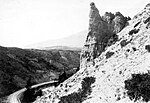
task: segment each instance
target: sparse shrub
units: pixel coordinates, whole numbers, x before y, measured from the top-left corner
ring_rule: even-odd
[[[120,43],[121,47],[122,47],[126,46],[129,42],[126,41],[128,40],[122,40]]]
[[[92,91],[91,90],[91,85],[95,82],[95,78],[93,77],[88,77],[84,78],[81,84],[82,84],[82,97],[86,98],[88,94],[89,96]]]
[[[128,52],[130,52],[130,49],[125,50]]]
[[[145,48],[149,53],[150,51],[150,45],[146,45]]]
[[[91,90],[91,83],[92,85],[95,81],[95,78],[93,77],[85,77],[82,82],[81,85],[82,83],[82,88],[78,90],[80,91],[76,92],[75,92],[71,94],[70,94],[67,96],[65,96],[61,97],[59,103],[82,103],[92,91]]]
[[[144,74],[132,74],[132,78],[127,80],[125,80],[125,89],[127,90],[127,94],[131,100],[137,101],[137,100],[141,99],[146,102],[150,101],[150,74],[148,73]]]
[[[139,23],[135,24],[134,28],[138,26],[141,22],[137,22]]]
[[[107,52],[105,56],[106,56],[106,59],[110,58],[114,53],[115,52]]]
[[[127,16],[129,17],[126,17],[126,19],[127,21],[131,20],[131,17]]]
[[[89,58],[88,56],[87,61],[90,61],[90,57]]]
[[[144,22],[145,24],[150,21],[150,17],[148,17]]]
[[[125,20],[124,20],[126,24],[127,22],[126,26],[127,24],[128,26],[128,21],[132,19],[128,16],[129,17],[125,17]]]
[[[150,22],[149,22],[146,27],[148,30],[150,27]]]
[[[148,8],[150,5],[150,3],[149,3],[145,6],[145,10],[147,6]]]
[[[134,29],[130,31],[129,30],[129,35],[131,35],[135,34],[139,32],[139,29]]]
[[[136,48],[134,47],[131,48],[135,51],[136,51]]]

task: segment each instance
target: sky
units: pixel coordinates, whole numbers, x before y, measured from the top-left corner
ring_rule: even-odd
[[[116,13],[114,12],[120,11],[123,15],[132,17],[140,11],[145,7],[145,5],[149,3],[149,0],[0,0],[0,46],[11,47],[20,47],[22,48],[28,45],[44,41],[58,39],[69,36],[70,35],[75,34],[81,31],[89,29],[88,28],[88,17],[90,9],[90,5],[89,7],[90,2],[95,2],[96,7],[99,9],[100,15],[102,15],[106,12],[111,12]]]

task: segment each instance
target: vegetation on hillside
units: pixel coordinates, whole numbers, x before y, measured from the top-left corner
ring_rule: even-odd
[[[67,96],[65,96],[61,97],[59,103],[81,103],[85,100],[87,100],[85,99],[89,96],[87,95],[90,95],[91,91],[92,93],[91,86],[95,81],[95,78],[93,77],[85,77],[82,82],[81,85],[82,83],[82,88],[78,90],[80,91],[72,93]]]
[[[76,68],[79,67],[79,59],[80,51],[64,50],[42,50],[28,49],[12,48],[0,47],[0,97],[6,96],[16,91],[17,90],[22,88],[25,87],[29,78],[31,79],[31,83],[32,85],[43,82],[48,81],[55,79],[58,79],[59,75],[62,74],[63,71],[66,71],[67,75],[71,75],[76,72],[76,70],[72,68]]]
[[[135,102],[140,99],[141,99],[146,102],[150,101],[150,74],[148,73],[144,73],[146,74],[132,74],[132,75],[131,79],[126,80],[125,83],[125,89],[127,90],[127,94],[131,100],[134,100]]]

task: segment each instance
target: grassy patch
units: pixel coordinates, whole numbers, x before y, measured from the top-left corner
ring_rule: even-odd
[[[79,92],[75,92],[71,94],[67,95],[69,96],[64,96],[60,98],[60,102],[58,103],[82,103],[92,91],[91,90],[91,85],[95,82],[95,78],[93,77],[85,77],[82,82],[82,87],[80,90],[79,88]]]
[[[123,83],[125,83],[125,89],[127,90],[127,94],[131,100],[137,101],[138,100],[142,98],[142,100],[146,102],[150,101],[150,74],[148,73],[144,74],[132,74],[132,78],[127,80]]]

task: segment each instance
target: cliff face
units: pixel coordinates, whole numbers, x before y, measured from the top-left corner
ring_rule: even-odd
[[[84,62],[91,61],[97,57],[104,51],[106,47],[111,45],[117,38],[116,34],[122,30],[127,24],[127,18],[123,16],[120,12],[116,12],[116,14],[115,15],[111,13],[106,12],[104,16],[101,17],[98,10],[95,5],[96,4],[92,3],[90,4],[91,8],[89,16],[89,26],[88,33],[85,44],[81,53],[81,61]]]
[[[99,51],[99,44],[95,45],[95,43],[101,43],[99,35],[104,33],[105,34],[109,33],[111,30],[108,31],[108,23],[105,23],[102,19],[98,14],[98,11],[92,3],[91,9],[92,15],[96,18],[90,18],[90,26],[89,30],[92,31],[88,36],[90,42],[86,41],[88,46],[84,45],[84,50],[82,51],[81,61],[82,65],[80,71],[54,89],[35,101],[35,103],[146,103],[144,102],[150,103],[150,4],[146,5],[146,7],[130,21],[128,25],[118,33],[116,34],[118,37],[114,44],[113,43],[109,46],[106,47],[104,51]],[[87,63],[83,61],[84,60],[90,55],[90,62]],[[85,55],[85,51],[89,53],[86,58],[82,56]]]

